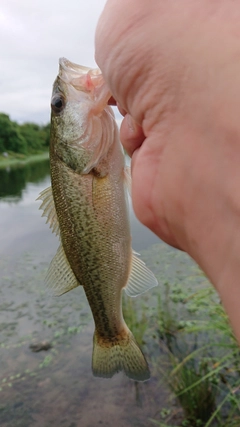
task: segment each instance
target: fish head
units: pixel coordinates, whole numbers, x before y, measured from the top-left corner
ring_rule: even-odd
[[[113,139],[113,135],[116,130],[116,126],[112,109],[107,104],[111,94],[107,86],[99,69],[93,69],[75,64],[62,57],[59,61],[59,73],[54,83],[51,101],[51,128],[50,151],[56,155],[70,167],[80,173],[89,173],[107,154],[111,146]]]

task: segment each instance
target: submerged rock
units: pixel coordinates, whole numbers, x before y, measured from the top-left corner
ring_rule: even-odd
[[[50,343],[46,341],[41,341],[43,342],[35,343],[30,344],[29,348],[34,352],[46,351],[52,348],[52,347],[51,343]]]

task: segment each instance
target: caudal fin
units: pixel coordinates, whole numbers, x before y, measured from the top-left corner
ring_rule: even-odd
[[[104,340],[97,336],[97,333],[95,332],[93,341],[94,345],[93,349],[92,368],[94,376],[106,378],[111,378],[116,373],[122,371],[130,378],[137,381],[144,381],[150,379],[150,373],[148,365],[144,356],[131,332],[129,330],[125,337],[118,340],[110,341]]]

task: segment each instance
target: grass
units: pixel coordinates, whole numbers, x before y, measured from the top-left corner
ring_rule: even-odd
[[[145,342],[144,339],[144,334],[146,333],[147,329],[147,321],[146,312],[147,312],[146,308],[143,303],[141,309],[142,310],[135,310],[135,306],[134,301],[133,299],[128,297],[123,292],[123,310],[124,318],[129,328],[140,346],[143,346]]]
[[[39,161],[47,159],[49,156],[49,155],[48,151],[43,152],[29,155],[26,155],[8,152],[8,157],[4,157],[4,156],[0,154],[0,169],[2,169],[11,166],[20,165],[18,164],[23,165],[34,162],[39,162]]]
[[[165,347],[167,356],[169,360],[169,368],[166,376],[166,380],[183,410],[184,416],[181,426],[198,427],[208,427],[212,426],[225,427],[239,426],[240,404],[237,397],[240,391],[240,372],[239,347],[233,334],[226,314],[217,296],[212,287],[206,286],[195,292],[187,293],[186,298],[184,291],[178,292],[178,287],[165,283],[165,291],[158,299],[157,321],[159,341]],[[182,315],[185,320],[181,321]]]
[[[154,425],[165,427],[240,427],[240,350],[219,297],[202,272],[188,259],[186,255],[169,249],[168,255],[159,244],[148,253],[142,254],[144,260],[158,278],[160,286],[152,291],[152,295],[147,294],[142,298],[131,301],[128,305],[126,320],[132,330],[139,330],[138,339],[150,363],[153,378],[164,378],[172,393],[169,399],[169,404],[164,414],[159,404],[159,413],[148,420]],[[163,354],[166,362],[162,361]]]

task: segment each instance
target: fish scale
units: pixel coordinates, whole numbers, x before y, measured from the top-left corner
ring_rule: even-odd
[[[75,173],[52,156],[51,163],[51,171],[52,181],[57,183],[57,187],[54,192],[62,194],[55,199],[55,204],[60,226],[62,244],[70,264],[79,282],[83,286],[94,316],[96,327],[100,335],[115,334],[117,327],[115,323],[119,323],[120,311],[121,288],[117,282],[121,280],[127,281],[127,272],[125,271],[126,278],[124,279],[122,269],[126,270],[125,265],[119,264],[117,255],[112,249],[114,241],[118,242],[120,237],[123,232],[124,212],[122,212],[122,219],[114,214],[113,219],[117,222],[115,226],[111,227],[108,220],[105,225],[99,222],[102,216],[101,209],[104,210],[106,218],[107,211],[112,209],[111,205],[115,199],[111,197],[106,198],[110,203],[109,208],[106,203],[102,206],[102,199],[106,192],[101,183],[96,188],[97,197],[95,198],[93,193],[94,207],[89,202],[88,194],[90,188],[94,187],[91,182],[98,179],[93,176],[89,175],[86,186],[86,177]],[[127,240],[124,238],[124,243],[125,263],[127,263],[130,256],[130,241],[127,249]],[[104,232],[104,228],[109,235],[109,228],[115,229],[115,235],[112,235],[111,246],[107,240]],[[62,214],[64,206],[68,206],[68,216]],[[72,233],[69,232],[69,224],[74,222],[74,229]],[[114,323],[111,315],[117,312],[117,306],[119,314],[114,316]],[[111,300],[111,305],[103,302]],[[59,191],[59,185],[65,190]],[[100,208],[98,211],[98,200],[100,203]],[[113,291],[118,289],[118,293]],[[100,178],[101,182],[104,178]],[[77,220],[81,217],[81,221]],[[79,185],[76,185],[77,180]],[[81,185],[79,183],[83,181]]]
[[[55,295],[60,295],[82,284],[94,318],[95,328],[93,343],[92,369],[95,376],[110,377],[122,370],[132,379],[142,381],[149,379],[149,369],[144,356],[122,317],[122,292],[124,288],[129,296],[135,296],[158,284],[156,279],[141,260],[132,252],[130,228],[128,214],[128,201],[126,193],[130,180],[119,138],[119,134],[112,110],[106,103],[111,96],[100,72],[76,65],[65,59],[61,59],[58,75],[53,87],[52,102],[50,149],[51,188],[43,191],[39,197],[43,202],[41,206],[49,224],[53,231],[60,235],[60,246],[50,265],[46,280]]]

